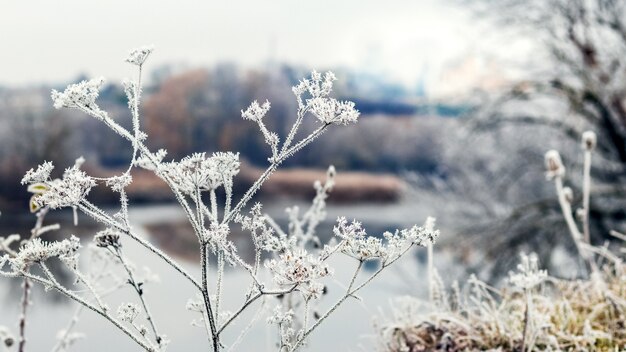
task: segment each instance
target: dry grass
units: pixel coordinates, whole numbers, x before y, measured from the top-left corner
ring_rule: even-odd
[[[420,301],[414,298],[404,298],[394,302],[393,323],[386,325],[380,329],[383,350],[396,352],[441,351],[522,351],[525,321],[526,305],[525,295],[510,283],[499,289],[494,288],[472,276],[461,291],[453,287],[447,291],[440,286],[435,288],[436,294],[432,302]],[[546,281],[532,291],[530,297],[530,311],[524,351],[626,351],[626,267],[619,258],[603,249],[596,248],[600,268],[587,279],[575,280],[565,280],[548,277]]]

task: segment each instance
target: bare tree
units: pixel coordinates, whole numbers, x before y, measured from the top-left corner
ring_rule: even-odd
[[[589,210],[592,233],[607,234],[612,227],[621,228],[626,215],[623,209],[626,204],[624,181],[626,169],[626,109],[624,105],[626,82],[626,2],[617,0],[469,0],[462,3],[472,8],[480,19],[492,22],[496,29],[494,36],[506,35],[532,43],[533,51],[523,77],[496,92],[488,92],[468,120],[469,128],[459,131],[458,143],[450,144],[444,163],[446,177],[442,185],[431,179],[419,179],[416,183],[423,189],[430,187],[438,192],[447,191],[454,199],[465,198],[462,202],[444,201],[445,210],[454,204],[460,219],[454,224],[460,233],[479,235],[465,237],[474,242],[473,248],[486,248],[486,255],[495,261],[493,269],[512,268],[514,255],[520,249],[538,251],[543,262],[553,264],[551,269],[563,266],[553,256],[556,237],[567,236],[558,206],[538,166],[545,149],[555,148],[563,151],[564,162],[568,170],[581,170],[583,161],[580,157],[580,136],[584,130],[594,130],[599,137],[591,170],[594,181],[591,191],[594,197]],[[582,174],[568,173],[566,180],[576,189],[581,189]],[[583,206],[582,195],[574,194],[574,211]],[[476,223],[477,218],[482,224],[467,228],[466,223]],[[575,251],[574,243],[570,243],[565,249]],[[591,241],[596,243],[602,239],[599,234]],[[468,261],[482,264],[482,258]]]

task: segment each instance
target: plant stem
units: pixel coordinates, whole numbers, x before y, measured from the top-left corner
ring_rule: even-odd
[[[141,302],[143,308],[146,315],[146,318],[150,325],[154,335],[156,343],[160,346],[162,342],[162,338],[158,331],[155,323],[151,313],[145,300],[143,294],[143,290],[137,282],[130,268],[123,257],[122,253],[120,248],[116,248],[116,252],[115,253],[117,257],[126,271],[129,277],[129,282],[136,292]]]
[[[555,178],[555,183],[559,202],[562,212],[567,224],[570,233],[580,256],[586,261],[593,272],[596,272],[597,267],[591,256],[588,252],[582,245],[582,236],[577,226],[572,214],[571,206],[566,198],[564,190],[562,178],[560,175]]]
[[[82,273],[81,273],[76,269],[72,269],[72,270],[76,276],[77,276],[79,281],[81,281],[92,295],[102,310],[102,311],[106,311],[107,310],[106,305],[102,301],[100,297],[93,286],[88,281],[84,276]]]
[[[200,188],[196,186],[195,196],[196,210],[196,220],[200,230],[196,229],[196,233],[199,239],[199,243],[201,247],[201,260],[200,264],[201,268],[201,278],[202,282],[201,287],[205,308],[206,315],[205,319],[208,319],[210,327],[210,338],[212,342],[214,352],[219,352],[220,345],[219,340],[219,336],[216,331],[215,317],[212,308],[208,287],[208,281],[207,277],[208,273],[207,263],[208,259],[208,252],[207,235],[205,232],[203,209],[205,206],[202,201]],[[218,214],[212,213],[216,216]]]
[[[209,295],[208,291],[207,274],[206,262],[207,260],[207,245],[202,243],[201,248],[201,258],[202,280],[202,293],[206,310],[206,314],[209,321],[211,331],[211,335],[213,347],[214,352],[219,352],[220,347],[219,340],[219,335],[217,332],[213,313]]]
[[[224,217],[222,224],[226,224],[230,222],[235,215],[239,213],[242,209],[263,184],[283,161],[291,155],[301,149],[322,134],[323,132],[330,124],[324,124],[317,129],[305,138],[292,147],[283,152],[281,152],[279,157],[271,163],[265,171],[248,190],[237,204],[228,215]]]
[[[528,289],[526,289],[525,292],[526,303],[524,319],[524,323],[522,340],[521,345],[521,352],[525,352],[526,348],[526,340],[528,328],[530,321],[531,298],[530,293]]]
[[[86,308],[100,315],[111,322],[116,327],[123,332],[144,349],[149,352],[156,352],[155,348],[149,344],[143,341],[131,331],[114,318],[104,311],[100,310],[95,306],[67,289],[59,284],[45,264],[41,263],[42,268],[49,280],[44,279],[30,274],[20,274],[23,276],[44,285],[44,286],[53,288],[67,297],[77,302]]]
[[[359,263],[352,277],[349,285],[347,289],[345,294],[327,311],[307,330],[297,339],[293,346],[290,350],[291,352],[296,351],[299,346],[305,341],[306,337],[310,334],[331,314],[349,297],[354,295],[363,285],[360,286],[353,290],[352,288],[361,269],[363,265],[363,261],[359,259]],[[380,268],[374,275],[381,271],[383,267]],[[371,279],[366,282],[368,282],[372,279]]]
[[[268,291],[260,292],[248,299],[219,329],[217,334],[221,334],[223,330],[235,320],[246,308],[259,298],[265,295],[276,295],[287,294],[293,292],[297,288],[298,284],[294,284],[290,289],[284,291],[280,291],[272,292]]]
[[[219,312],[223,286],[224,264],[225,264],[224,260],[224,256],[222,251],[218,251],[217,256],[217,270],[218,268],[217,277],[216,297],[215,306],[215,317],[216,325],[219,326]]]
[[[581,238],[581,235],[572,214],[571,206],[566,198],[564,190],[562,178],[558,175],[555,179],[555,184],[557,192],[558,198],[559,203],[570,233],[573,239],[575,240],[577,247],[579,247],[579,242]]]
[[[162,251],[124,226],[120,224],[102,211],[94,205],[86,201],[84,201],[79,204],[79,209],[87,215],[104,224],[111,226],[125,234],[159,257],[190,281],[199,291],[203,290],[197,280],[190,274],[179,264]]]
[[[78,318],[84,308],[84,305],[79,305],[72,317],[66,328],[63,330],[63,334],[58,339],[58,341],[54,347],[53,346],[52,352],[59,352],[64,347],[66,347],[65,344],[69,336],[71,331],[74,327],[78,321]]]
[[[30,281],[28,278],[24,278],[23,283],[23,289],[21,305],[21,310],[22,308],[21,315],[19,321],[19,328],[20,340],[18,348],[18,352],[24,352],[25,350],[26,339],[25,336],[26,320],[27,308],[29,304],[30,285]]]
[[[585,243],[590,244],[589,214],[590,210],[590,194],[591,180],[590,176],[591,162],[591,151],[586,149],[584,152],[583,187],[583,231],[584,239]]]

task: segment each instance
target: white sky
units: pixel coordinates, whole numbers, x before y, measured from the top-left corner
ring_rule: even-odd
[[[103,76],[110,80],[119,80],[131,73],[131,68],[122,61],[129,49],[145,44],[154,44],[157,50],[151,58],[153,66],[165,63],[184,63],[192,65],[208,65],[222,61],[233,61],[246,65],[256,65],[268,59],[273,51],[278,61],[307,65],[314,68],[341,66],[388,74],[412,87],[423,72],[428,72],[427,81],[432,87],[449,63],[484,50],[490,44],[480,38],[483,32],[464,10],[433,0],[325,0],[309,1],[287,0],[220,0],[216,1],[168,0],[137,1],[123,0],[53,0],[25,1],[2,1],[0,8],[0,85],[21,85],[68,81],[80,73]]]

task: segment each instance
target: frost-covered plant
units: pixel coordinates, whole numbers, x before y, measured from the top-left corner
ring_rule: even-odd
[[[14,236],[0,239],[0,251],[6,252],[0,261],[0,276],[24,279],[25,285],[34,282],[58,291],[87,309],[97,313],[147,351],[165,351],[168,340],[158,328],[144,291],[146,282],[154,280],[150,274],[141,275],[123,252],[123,243],[129,237],[171,266],[197,290],[197,296],[187,302],[187,308],[201,316],[191,324],[204,327],[212,350],[216,352],[237,345],[248,329],[244,329],[233,343],[223,341],[223,332],[257,300],[266,305],[269,297],[275,297],[278,305],[267,321],[279,328],[278,348],[282,351],[295,351],[303,346],[312,332],[344,302],[415,246],[431,246],[439,234],[435,229],[418,227],[383,234],[382,238],[368,236],[359,222],[339,218],[331,241],[322,244],[316,227],[326,218],[326,200],[334,185],[335,170],[331,165],[325,182],[314,183],[316,194],[310,208],[302,214],[297,206],[288,209],[289,225],[284,230],[256,204],[247,211],[246,207],[253,196],[270,176],[286,159],[306,146],[333,125],[347,125],[357,122],[359,114],[352,102],[338,101],[330,96],[336,77],[330,72],[323,74],[313,71],[310,77],[300,81],[293,89],[298,105],[295,122],[284,139],[265,125],[264,118],[270,111],[271,104],[254,102],[241,113],[242,117],[257,124],[271,152],[266,170],[237,201],[233,194],[233,181],[240,171],[239,154],[228,152],[194,154],[179,160],[165,161],[166,150],[152,151],[145,144],[147,135],[141,130],[139,108],[142,92],[141,77],[143,65],[152,52],[151,46],[132,50],[126,61],[138,67],[137,80],[123,82],[132,116],[132,131],[123,127],[97,105],[99,90],[104,81],[100,78],[70,85],[64,92],[52,91],[54,107],[77,109],[99,120],[131,144],[133,152],[128,168],[122,174],[107,178],[96,178],[88,175],[80,168],[85,159],[80,159],[58,179],[51,178],[54,167],[49,161],[26,173],[22,181],[34,193],[30,209],[39,216],[37,234],[28,239]],[[170,187],[197,237],[201,272],[199,279],[190,274],[177,262],[134,231],[130,224],[126,189],[132,181],[130,173],[135,166],[151,170]],[[84,274],[78,259],[80,243],[75,237],[55,242],[46,242],[38,238],[41,232],[56,229],[43,226],[43,217],[49,210],[68,207],[81,212],[104,225],[105,229],[94,235],[92,248],[120,271],[108,288],[96,284],[97,276]],[[344,255],[354,259],[356,267],[343,295],[324,312],[318,311],[328,278],[334,273],[328,258]],[[229,313],[222,305],[224,268],[226,264],[245,270],[251,280],[239,308]],[[120,197],[120,210],[113,215],[88,200],[89,191],[98,184],[108,187]],[[230,236],[233,225],[238,225],[250,233],[255,250],[254,263],[248,263],[240,255]],[[105,294],[120,283],[133,287],[137,297],[136,301],[123,303],[115,313],[104,302]],[[47,267],[47,261],[58,258],[77,278],[76,287],[62,285]],[[73,319],[61,335],[56,351],[65,350],[78,336],[70,332],[77,320]],[[364,261],[379,261],[378,269],[361,280]],[[300,128],[309,116],[314,117],[319,125],[312,131],[303,134]],[[208,268],[211,262],[217,269],[214,285],[209,283]],[[261,270],[271,273],[271,282],[261,281]],[[21,238],[24,242],[16,251],[9,245]],[[43,277],[30,269],[36,266],[43,272]],[[25,287],[25,302],[29,290]]]
[[[412,297],[394,301],[392,321],[379,327],[381,348],[386,351],[468,351],[489,350],[534,351],[603,351],[622,350],[626,344],[626,267],[624,263],[625,249],[609,250],[609,243],[596,247],[589,242],[588,229],[589,198],[591,183],[589,175],[591,152],[597,143],[594,132],[584,132],[582,140],[584,155],[583,186],[583,205],[577,214],[584,231],[580,231],[572,212],[572,190],[562,185],[566,170],[557,151],[549,151],[545,157],[548,179],[554,180],[565,220],[581,256],[587,263],[591,271],[588,278],[579,280],[565,280],[549,276],[547,271],[541,269],[536,255],[522,255],[517,271],[510,273],[509,279],[501,289],[493,287],[471,275],[462,292],[456,281],[448,291],[439,280],[431,278],[431,291],[434,286],[438,294],[425,305],[423,301]],[[626,236],[613,230],[613,236],[626,243]]]

